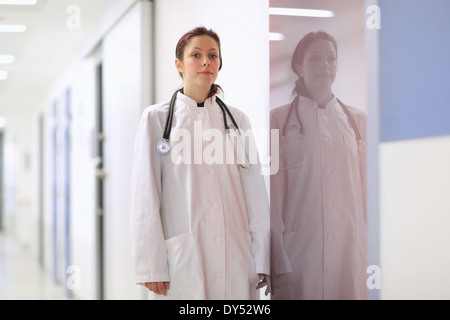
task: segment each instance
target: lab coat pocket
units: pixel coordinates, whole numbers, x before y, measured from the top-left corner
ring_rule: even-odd
[[[291,169],[301,167],[303,162],[302,145],[302,134],[298,133],[296,134],[289,134],[282,137],[281,147],[280,152],[280,160],[281,168],[286,169]]]
[[[170,286],[167,297],[169,299],[205,299],[204,280],[201,269],[199,257],[192,232],[188,232],[183,234],[176,236],[166,240],[166,244]]]

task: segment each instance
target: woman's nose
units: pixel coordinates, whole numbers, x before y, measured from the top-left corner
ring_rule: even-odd
[[[203,63],[204,67],[205,66],[210,64],[209,58],[208,60],[208,57],[205,57]]]

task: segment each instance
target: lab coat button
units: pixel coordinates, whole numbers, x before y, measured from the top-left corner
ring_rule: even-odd
[[[322,140],[325,144],[326,143],[329,141],[329,137],[325,136],[322,136]]]
[[[216,275],[217,278],[222,278],[223,277],[223,273],[221,272],[217,272]]]
[[[216,173],[216,170],[212,168],[210,170],[209,168],[209,172],[212,176],[213,175]]]
[[[330,174],[331,173],[331,169],[329,168],[325,168],[324,171],[326,174]]]
[[[198,110],[200,114],[204,114],[205,112],[206,111],[202,108],[201,108]]]
[[[327,238],[329,239],[327,240],[333,240],[334,239],[334,235],[332,234],[328,234]]]
[[[330,201],[327,202],[327,207],[331,207],[329,208],[333,207],[333,203]]]
[[[222,237],[220,237],[220,236],[216,238],[216,242],[220,244],[220,242],[221,244],[223,240]]]
[[[215,202],[213,205],[214,208],[218,209],[220,205],[219,204],[218,202]]]

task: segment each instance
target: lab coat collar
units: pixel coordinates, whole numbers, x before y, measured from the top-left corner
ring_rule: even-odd
[[[193,99],[187,96],[180,92],[178,92],[177,97],[177,102],[182,102],[184,106],[185,105],[192,109],[197,110],[198,110],[197,102]],[[210,106],[212,102],[212,100],[213,99],[209,98],[205,101],[204,107],[201,108],[206,108]]]
[[[306,105],[315,108],[315,109],[319,109],[319,107],[317,103],[314,100],[304,96],[300,95],[299,98],[299,104],[302,105]],[[332,106],[336,105],[337,101],[336,97],[333,93],[333,96],[331,100],[326,103],[324,108],[321,110],[328,111],[334,108]]]

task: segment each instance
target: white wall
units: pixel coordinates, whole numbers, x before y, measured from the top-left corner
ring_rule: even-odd
[[[136,130],[143,108],[150,104],[150,90],[151,86],[149,82],[151,54],[150,48],[151,34],[150,22],[151,14],[151,7],[148,1],[140,1],[107,33],[102,45],[104,93],[104,133],[106,137],[104,144],[104,168],[106,172],[104,201],[105,237],[105,293],[107,299],[126,299],[143,297],[142,287],[135,286],[134,268],[131,256],[129,225],[131,202],[131,166]]]
[[[450,252],[449,248],[450,234],[450,136],[443,137],[384,143],[380,147],[380,242],[382,278],[381,291],[381,299],[450,299]]]

